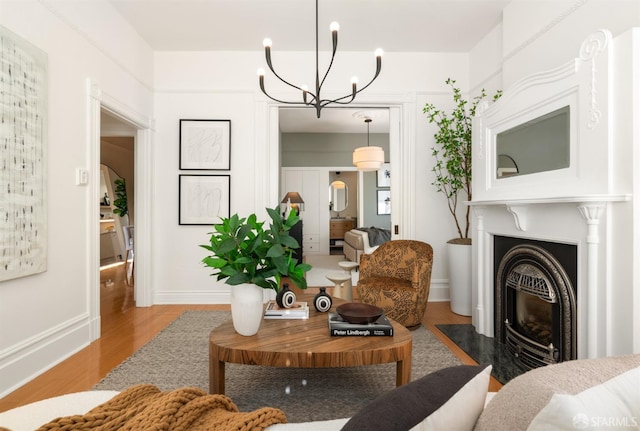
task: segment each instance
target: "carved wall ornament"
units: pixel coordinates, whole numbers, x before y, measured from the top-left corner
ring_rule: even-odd
[[[590,35],[582,44],[580,52],[580,60],[591,62],[591,84],[589,88],[590,107],[587,125],[588,129],[595,129],[599,123],[602,113],[598,108],[596,82],[597,69],[596,64],[596,57],[607,48],[612,35],[606,30],[601,29]]]
[[[477,147],[477,155],[480,160],[484,160],[484,140],[483,129],[482,120],[475,120],[473,123],[473,127],[472,132],[474,137],[474,143]],[[485,100],[479,102],[476,111],[476,115],[482,114],[484,112],[488,109],[490,104]]]
[[[527,220],[529,205],[514,205],[508,204],[507,207],[508,212],[512,214],[514,218],[515,225],[518,230],[523,232],[527,230]]]

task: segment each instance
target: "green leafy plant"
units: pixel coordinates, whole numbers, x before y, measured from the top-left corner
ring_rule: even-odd
[[[226,284],[233,285],[251,283],[267,289],[279,290],[282,277],[289,277],[294,284],[302,289],[306,289],[307,285],[304,274],[312,268],[309,264],[299,263],[292,253],[301,246],[289,233],[290,229],[299,222],[299,218],[293,210],[287,219],[283,220],[277,209],[266,208],[271,220],[268,230],[264,228],[265,222],[257,220],[255,213],[243,219],[236,214],[228,218],[222,218],[222,223],[214,225],[215,231],[210,234],[210,243],[201,246],[213,254],[202,259],[205,266],[213,268],[212,275],[216,275],[218,280],[225,280]]]
[[[119,178],[115,180],[114,179],[115,189],[114,191],[115,197],[113,204],[116,208],[112,212],[122,217],[126,216],[128,213],[128,208],[126,188],[126,184],[124,179]]]
[[[479,103],[487,96],[485,90],[481,89],[481,94],[473,98],[470,103],[462,97],[461,89],[455,86],[456,81],[450,78],[445,82],[452,87],[455,106],[451,112],[446,112],[429,103],[425,104],[423,111],[428,117],[430,123],[435,123],[439,130],[434,134],[435,144],[432,148],[432,154],[435,159],[435,164],[432,170],[435,174],[436,178],[432,185],[446,196],[449,210],[454,220],[459,235],[458,242],[465,242],[470,243],[469,233],[470,225],[470,207],[467,206],[464,218],[464,225],[460,219],[457,210],[461,191],[466,200],[471,201],[472,197],[471,183],[472,177],[472,119],[475,115]],[[494,102],[502,95],[501,91],[497,91],[493,98]]]

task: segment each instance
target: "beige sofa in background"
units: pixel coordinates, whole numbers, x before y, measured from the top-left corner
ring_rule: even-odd
[[[343,251],[347,259],[353,262],[360,263],[360,257],[363,253],[370,254],[378,248],[378,246],[370,247],[369,242],[368,233],[356,229],[352,229],[344,234]]]

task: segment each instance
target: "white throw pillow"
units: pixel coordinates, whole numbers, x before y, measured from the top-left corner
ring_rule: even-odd
[[[491,374],[492,366],[488,365],[479,373],[474,378],[468,382],[443,405],[420,423],[409,431],[437,431],[441,430],[454,431],[472,430],[477,420],[484,408]]]
[[[617,376],[601,384],[585,390],[575,395],[563,394],[554,394],[549,402],[536,416],[528,427],[527,431],[548,430],[565,430],[569,431],[584,430],[611,430],[615,429],[634,430],[640,430],[640,366]]]

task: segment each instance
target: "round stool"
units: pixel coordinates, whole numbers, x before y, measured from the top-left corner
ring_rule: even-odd
[[[347,261],[341,261],[337,264],[350,276],[349,284],[350,282],[350,290],[352,296],[353,294],[353,270],[358,268],[359,264],[357,262]]]
[[[343,273],[331,273],[326,276],[326,278],[335,284],[333,296],[344,299],[348,301],[352,301],[353,299],[351,281],[351,274],[342,272]]]
[[[355,262],[349,261],[340,261],[338,264],[342,269],[349,273],[351,273],[351,271],[359,266],[359,264]]]

